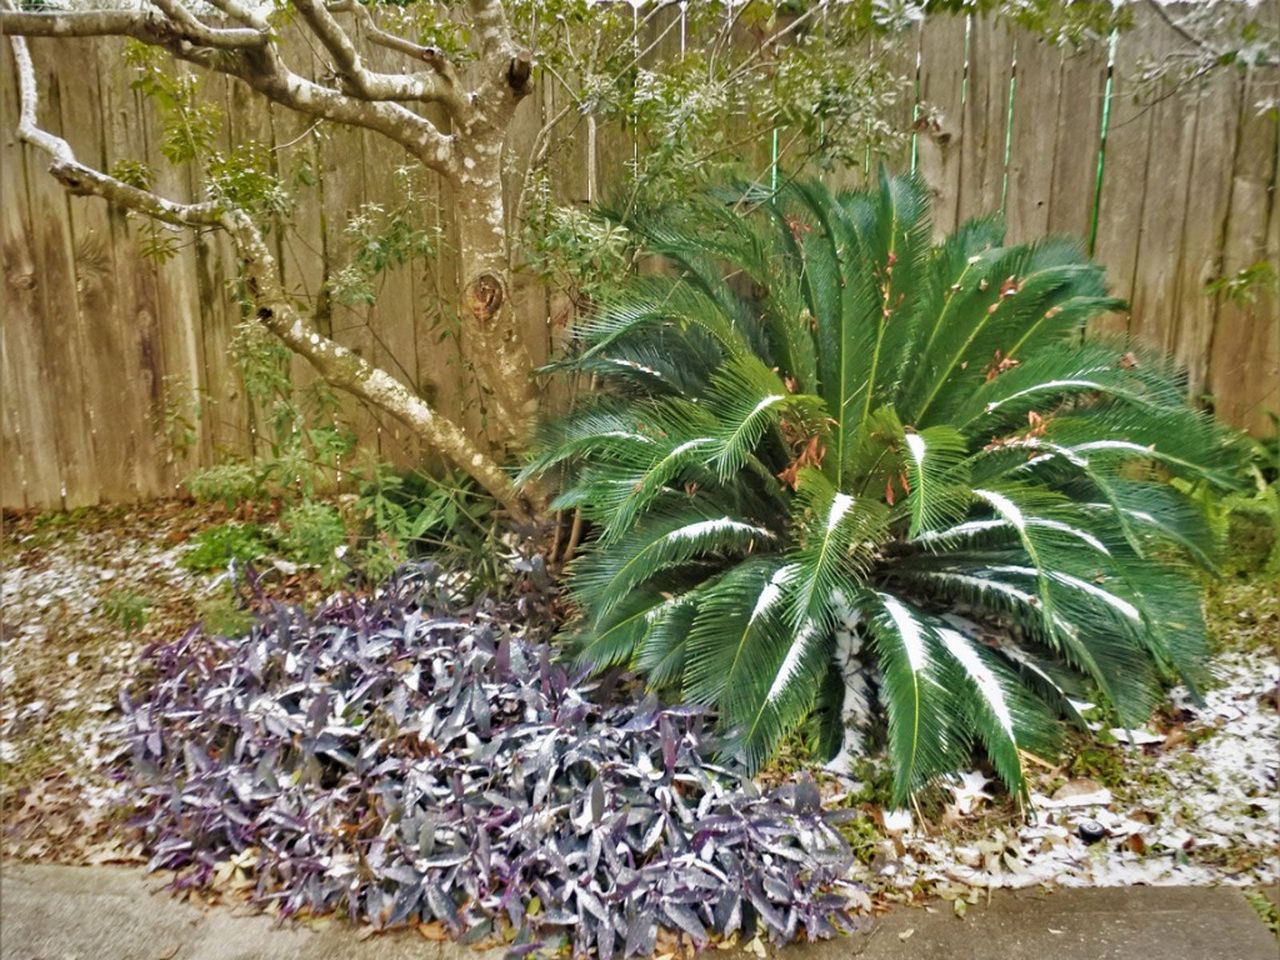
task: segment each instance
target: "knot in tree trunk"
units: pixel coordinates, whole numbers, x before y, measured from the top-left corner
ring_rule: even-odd
[[[491,322],[501,309],[504,299],[503,285],[499,278],[489,273],[484,273],[470,282],[464,292],[465,307],[477,321],[487,324]]]

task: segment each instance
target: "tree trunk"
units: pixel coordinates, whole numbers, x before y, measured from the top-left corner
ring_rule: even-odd
[[[460,171],[455,187],[458,204],[460,276],[464,328],[475,344],[474,356],[482,378],[500,449],[518,448],[526,438],[539,406],[531,362],[515,310],[501,170],[502,131],[491,134],[464,141]]]
[[[247,217],[229,217],[231,231],[242,259],[243,274],[257,307],[257,319],[294,351],[308,360],[328,383],[390,412],[430,445],[468,473],[520,523],[532,524],[542,506],[537,491],[520,491],[503,468],[452,421],[436,414],[423,399],[399,380],[339,344],[319,334],[298,312],[280,283],[270,250]]]

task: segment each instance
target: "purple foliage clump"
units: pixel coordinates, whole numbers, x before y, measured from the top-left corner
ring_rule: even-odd
[[[458,609],[444,601],[431,567],[402,570],[376,597],[334,597],[313,613],[283,604],[260,616],[244,638],[212,636],[198,629],[147,652],[151,679],[123,703],[139,816],[154,868],[178,871],[178,884],[207,885],[221,862],[249,851],[258,902],[276,902],[282,913],[342,911],[381,927],[434,918],[466,940],[504,931],[518,953],[561,942],[606,957],[650,954],[661,925],[703,946],[712,935],[762,929],[777,941],[822,937],[851,927],[845,878],[852,865],[850,852],[810,780],[763,794],[737,771],[715,762],[708,718],[692,707],[663,708],[651,697],[638,704],[608,704],[595,685],[575,682],[546,645],[522,639],[495,605]]]

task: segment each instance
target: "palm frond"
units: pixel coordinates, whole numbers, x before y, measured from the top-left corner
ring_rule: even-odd
[[[757,546],[764,546],[777,538],[773,532],[757,524],[731,516],[709,514],[693,503],[680,509],[653,513],[645,517],[635,530],[619,538],[614,549],[592,551],[578,560],[572,572],[571,586],[581,601],[600,618],[612,611],[637,587],[669,569],[703,555],[723,557],[741,556]]]
[[[741,694],[750,684],[754,668],[753,660],[762,645],[775,645],[781,642],[786,629],[784,588],[800,575],[799,568],[776,557],[750,559],[732,569],[721,578],[714,588],[703,595],[688,637],[689,655],[684,687],[684,695],[694,703],[721,704],[729,717],[742,712],[733,708],[736,703],[752,701]]]
[[[894,765],[895,802],[904,803],[908,795],[936,776],[953,769],[963,761],[969,739],[958,731],[950,717],[952,699],[949,691],[943,684],[943,671],[938,659],[931,619],[891,594],[877,592],[871,595],[880,610],[867,619],[884,678],[884,699],[889,721],[889,746]]]
[[[873,554],[884,537],[888,511],[882,503],[868,499],[859,499],[840,491],[822,474],[814,469],[801,472],[797,500],[801,512],[797,543],[789,555],[801,572],[793,593],[789,614],[792,626],[798,632],[809,628],[827,632],[835,627],[840,594],[847,594],[863,582]]]
[[[742,469],[753,455],[766,431],[776,426],[780,418],[789,411],[812,417],[821,411],[821,400],[810,395],[793,393],[776,373],[753,355],[731,359],[715,378],[707,392],[707,404],[717,423],[707,433],[714,442],[708,455],[710,465],[722,481],[727,481]]]
[[[911,520],[907,536],[914,538],[923,530],[939,528],[963,515],[972,498],[967,483],[967,471],[963,470],[969,447],[960,433],[949,427],[939,426],[903,434],[908,456],[904,458],[910,489],[908,504]]]

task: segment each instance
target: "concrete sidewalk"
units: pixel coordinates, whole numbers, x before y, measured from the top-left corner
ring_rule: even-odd
[[[1280,947],[1236,889],[1130,888],[996,895],[989,906],[972,907],[963,921],[954,916],[948,904],[932,913],[922,909],[901,909],[870,923],[868,931],[846,939],[789,949],[782,955],[797,960],[1067,960],[1145,960],[1168,957],[1178,960],[1278,960]],[[360,940],[352,930],[338,923],[321,930],[277,925],[267,917],[229,908],[202,911],[157,891],[161,881],[135,869],[66,867],[7,863],[0,867],[0,960],[336,960],[479,960],[501,956],[423,940],[414,932]],[[738,951],[707,954],[731,960],[755,960]]]

